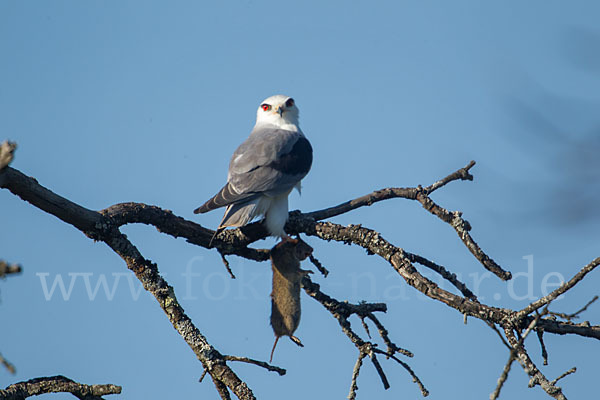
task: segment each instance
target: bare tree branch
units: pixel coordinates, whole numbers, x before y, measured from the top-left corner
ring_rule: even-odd
[[[321,291],[319,285],[311,281],[309,277],[305,276],[302,280],[302,286],[307,294],[323,305],[336,319],[344,332],[357,347],[362,346],[365,342],[352,330],[348,319],[351,315],[355,314],[360,317],[364,317],[373,312],[387,312],[387,307],[385,303],[367,303],[353,304],[346,302],[341,302],[329,296]]]
[[[374,366],[382,382],[384,389],[386,390],[390,388],[389,382],[376,356],[375,348],[373,344],[369,342],[365,342],[361,351],[365,351],[369,355]]]
[[[384,303],[368,303],[362,302],[358,304],[353,304],[346,302],[341,302],[332,298],[321,291],[319,285],[311,281],[309,277],[305,276],[302,281],[303,288],[308,295],[312,297],[320,303],[335,317],[343,331],[359,351],[358,359],[353,372],[349,398],[355,398],[358,387],[356,383],[362,363],[363,358],[369,356],[377,372],[381,379],[385,389],[390,387],[389,382],[381,365],[376,357],[376,353],[383,354],[387,358],[391,358],[398,362],[411,374],[414,382],[418,384],[422,392],[423,396],[427,396],[428,392],[411,368],[405,363],[395,357],[396,352],[410,357],[414,357],[411,352],[398,346],[390,340],[388,332],[373,313],[378,311],[386,313],[387,307]],[[368,328],[364,322],[365,318],[371,319],[376,326],[380,335],[387,347],[387,352],[377,349],[377,345],[369,341],[363,340],[358,334],[354,332],[348,319],[353,314],[357,315],[368,333]]]
[[[458,211],[452,213],[436,204],[423,190],[417,194],[417,199],[421,204],[427,210],[452,226],[455,230],[465,246],[485,268],[503,280],[509,280],[512,276],[510,272],[504,270],[492,259],[485,253],[475,241],[470,234],[471,226],[468,222],[462,218],[462,213]]]
[[[14,152],[18,146],[13,142],[5,141],[0,144],[0,171],[10,164],[14,156]]]
[[[573,334],[596,339],[600,339],[600,326],[596,325],[590,325],[589,322],[585,322],[578,324],[567,322],[554,321],[548,318],[540,321],[537,328],[542,329],[546,332],[563,335],[568,334]],[[523,323],[526,323],[531,317],[522,319]]]
[[[254,399],[252,392],[248,387],[225,363],[225,359],[207,340],[194,325],[177,300],[172,287],[161,277],[155,264],[143,258],[135,246],[121,232],[114,232],[112,236],[105,237],[103,241],[117,253],[126,263],[129,269],[135,273],[145,289],[154,296],[174,327],[184,339],[208,371],[220,393],[224,393],[222,389],[224,385],[231,390],[239,399]]]
[[[10,264],[3,260],[0,260],[0,278],[2,278],[6,276],[6,275],[15,274],[20,274],[22,271],[22,267],[18,264]]]
[[[67,199],[56,194],[42,186],[33,178],[26,176],[17,170],[7,166],[4,170],[0,171],[0,187],[9,189],[15,195],[48,213],[53,215],[65,222],[72,225],[93,239],[94,234],[99,233],[103,234],[111,229],[109,228],[110,222],[99,213],[88,209],[74,203]]]
[[[377,202],[389,199],[397,198],[401,198],[413,200],[417,200],[418,192],[424,192],[430,194],[439,188],[452,181],[457,180],[474,180],[468,171],[476,164],[472,160],[467,166],[456,171],[439,181],[438,181],[424,189],[420,187],[414,188],[390,188],[382,189],[343,203],[336,206],[313,212],[307,213],[305,217],[312,218],[316,221],[326,219],[343,214],[364,206],[370,206]]]
[[[394,198],[402,198],[419,201],[424,208],[452,226],[471,253],[481,262],[484,267],[502,279],[507,280],[511,278],[510,272],[505,271],[486,254],[482,250],[473,239],[469,233],[471,227],[469,223],[462,218],[460,212],[451,213],[436,204],[429,196],[434,191],[455,180],[473,180],[473,176],[468,172],[476,163],[472,161],[467,165],[444,178],[425,188],[420,187],[414,188],[388,188],[379,190],[333,207],[305,214],[306,218],[312,218],[317,221],[339,215],[364,206],[369,206],[377,202]]]
[[[600,257],[598,257],[584,267],[567,282],[562,284],[561,286],[545,296],[530,304],[515,315],[515,319],[520,319],[538,309],[548,304],[562,294],[569,290],[584,278],[587,274],[595,269],[600,263]]]
[[[442,289],[434,282],[421,275],[411,262],[408,255],[404,250],[389,243],[377,232],[359,225],[342,226],[328,222],[318,222],[311,225],[302,225],[303,230],[306,234],[319,237],[325,240],[333,240],[357,245],[365,249],[372,254],[378,255],[390,263],[395,270],[403,277],[408,284],[432,299],[437,300],[455,309],[461,313],[494,323],[503,324],[508,317],[516,321],[515,311],[490,306],[458,296]],[[591,326],[583,324],[575,324],[544,319],[539,322],[538,327],[543,328],[546,332],[561,334],[573,334],[600,339],[600,326]],[[524,326],[529,325],[530,321],[525,315],[521,321]]]
[[[413,382],[417,384],[419,387],[423,396],[423,397],[427,397],[429,394],[429,392],[425,387],[421,381],[408,364],[403,361],[399,359],[394,355],[392,355],[388,356],[397,362],[410,374],[413,379]],[[381,354],[388,355],[387,354],[378,349],[374,349],[376,352]]]
[[[561,388],[556,386],[545,377],[533,362],[526,351],[523,345],[519,345],[519,342],[512,331],[506,328],[505,333],[509,342],[516,352],[516,357],[526,373],[531,377],[529,387],[532,387],[539,384],[543,390],[550,396],[556,399],[562,400],[566,400],[565,396],[562,392]]]
[[[224,358],[227,361],[232,361],[243,362],[256,365],[266,369],[269,371],[276,372],[281,376],[286,375],[286,370],[282,368],[272,365],[268,363],[244,357],[225,355]]]
[[[356,398],[356,393],[358,389],[357,380],[362,366],[362,362],[366,354],[359,352],[359,354],[353,370],[352,378],[351,383],[350,390],[349,394],[347,398],[350,400],[355,400]]]
[[[536,331],[538,339],[541,349],[541,353],[543,361],[543,365],[548,365],[548,355],[546,347],[543,338],[543,330],[538,330]]]
[[[457,278],[456,274],[449,272],[446,268],[431,261],[421,256],[407,252],[406,251],[406,256],[411,262],[420,264],[434,271],[447,280],[461,292],[463,296],[472,300],[476,301],[477,299],[476,295],[462,282]]]
[[[318,270],[324,277],[327,277],[329,273],[329,272],[316,257],[312,254],[308,257],[311,262]]]
[[[490,400],[496,400],[499,396],[501,390],[507,378],[513,362],[515,360],[517,353],[517,347],[522,347],[524,341],[529,334],[535,327],[539,321],[541,316],[539,313],[534,320],[530,323],[525,332],[518,341],[517,346],[511,348],[508,360],[498,381],[497,385],[494,391],[490,396]]]
[[[503,386],[507,379],[514,360],[514,355],[512,351],[511,352],[509,358],[502,371],[501,375],[498,380],[497,385],[495,389],[490,396],[490,400],[495,400],[499,398],[500,392]]]
[[[132,223],[140,223],[155,226],[159,232],[167,234],[176,238],[183,237],[190,243],[209,249],[209,244],[215,231],[203,227],[196,223],[174,215],[171,211],[164,210],[159,207],[138,203],[119,203],[98,212],[116,227]],[[267,237],[269,232],[259,223],[253,223],[241,228],[225,230],[218,235],[213,244],[222,256],[234,254],[244,258],[256,261],[269,261],[269,249],[254,249],[246,247],[251,243]]]
[[[14,365],[7,360],[0,354],[0,364],[2,364],[11,374],[15,374],[16,373],[16,369]]]
[[[236,278],[232,270],[231,269],[230,265],[224,254],[220,253],[222,261],[227,271],[232,279],[236,279]]]
[[[471,163],[427,187],[384,189],[333,207],[309,213],[291,212],[285,228],[288,234],[304,233],[327,241],[332,240],[357,245],[382,258],[411,286],[432,299],[444,303],[464,315],[481,319],[500,335],[496,325],[503,328],[508,341],[502,341],[514,349],[516,358],[531,377],[533,384],[538,384],[550,395],[556,398],[564,398],[562,392],[543,376],[532,361],[520,340],[515,337],[515,333],[526,332],[522,339],[531,331],[561,334],[571,334],[600,339],[600,326],[592,326],[588,323],[577,324],[530,315],[571,289],[600,263],[600,257],[586,266],[568,282],[553,292],[518,311],[490,306],[479,302],[473,293],[448,270],[422,256],[408,252],[384,239],[378,232],[359,225],[344,226],[319,220],[341,214],[380,201],[397,197],[419,201],[425,209],[453,227],[467,248],[484,267],[503,279],[510,279],[511,275],[484,253],[470,235],[471,226],[458,211],[451,212],[437,205],[430,197],[433,192],[454,180],[473,180],[469,170],[473,167]],[[194,352],[213,381],[221,398],[230,398],[229,390],[241,399],[254,399],[252,392],[227,365],[226,361],[242,361],[243,357],[224,356],[212,347],[192,323],[178,303],[173,290],[159,274],[157,266],[144,258],[137,249],[119,230],[122,225],[136,223],[153,225],[161,232],[176,237],[183,237],[190,243],[209,248],[214,231],[154,206],[136,203],[117,204],[99,212],[86,209],[46,189],[35,180],[10,167],[5,167],[0,173],[0,187],[6,188],[26,201],[74,226],[92,239],[104,242],[120,256],[143,284],[144,288],[152,293],[173,325]],[[373,313],[387,309],[384,303],[351,304],[333,299],[321,292],[318,285],[306,277],[302,282],[306,293],[321,303],[338,321],[342,330],[359,350],[359,357],[353,373],[350,396],[356,396],[357,379],[363,358],[368,355],[386,387],[389,383],[376,356],[382,354],[397,361],[407,369],[424,394],[426,390],[407,365],[395,357],[395,353],[413,355],[390,341],[387,331]],[[251,248],[247,246],[269,235],[259,221],[237,229],[226,230],[217,235],[213,244],[222,257],[232,254],[256,261],[269,260],[269,250]],[[348,319],[353,313],[358,316],[368,332],[367,318],[374,323],[387,347],[385,352],[369,341],[363,340],[352,328]],[[462,296],[444,290],[419,272],[413,263],[432,269],[459,290]],[[259,361],[243,360],[270,369]]]
[[[365,316],[370,319],[376,326],[380,335],[387,347],[387,350],[384,354],[391,357],[393,354],[398,353],[402,354],[408,357],[414,357],[413,353],[408,350],[399,347],[394,343],[390,340],[388,331],[372,312]]]
[[[129,269],[133,271],[144,287],[148,291],[154,296],[174,327],[184,339],[208,371],[220,393],[224,394],[223,385],[227,386],[239,399],[254,399],[252,392],[242,380],[227,366],[224,358],[207,340],[193,324],[176,299],[173,289],[160,275],[156,265],[143,257],[138,250],[114,225],[111,220],[99,213],[80,206],[54,193],[38,184],[33,178],[27,177],[10,167],[6,167],[0,174],[1,187],[6,187],[12,192],[25,200],[83,231],[88,237],[104,242],[125,261]]]
[[[551,380],[551,385],[555,385],[558,381],[571,374],[575,373],[578,370],[576,369],[578,368],[574,367],[568,370],[552,381]]]
[[[473,159],[466,166],[450,174],[444,178],[438,181],[425,188],[426,193],[429,194],[451,182],[458,179],[463,180],[473,181],[473,177],[469,171],[476,163]]]
[[[111,384],[91,385],[81,384],[63,376],[54,376],[52,377],[44,377],[14,384],[9,386],[5,389],[0,391],[0,399],[5,400],[22,400],[32,396],[35,396],[47,393],[71,393],[76,397],[83,400],[102,400],[102,396],[113,394],[121,394],[122,387]]]

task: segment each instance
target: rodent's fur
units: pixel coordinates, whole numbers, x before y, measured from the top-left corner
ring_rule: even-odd
[[[312,272],[300,269],[300,262],[309,256],[313,249],[301,240],[295,239],[293,240],[283,241],[271,249],[270,256],[272,264],[273,277],[271,299],[272,297],[272,308],[270,322],[276,337],[271,354],[271,361],[278,341],[281,336],[289,336],[292,341],[303,348],[301,341],[293,335],[299,324],[301,313],[300,295],[301,281],[304,276]]]

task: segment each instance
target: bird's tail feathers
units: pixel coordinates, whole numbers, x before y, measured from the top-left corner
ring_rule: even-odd
[[[262,202],[260,197],[256,197],[242,203],[230,204],[227,208],[219,227],[237,227],[245,225],[251,221],[256,216],[265,212],[261,208]]]
[[[204,213],[225,206],[227,206],[233,203],[250,197],[255,196],[255,194],[249,193],[243,194],[237,193],[231,185],[228,182],[218,193],[202,205],[193,211],[195,214]]]
[[[256,216],[265,212],[261,209],[264,205],[262,202],[260,197],[258,197],[242,203],[228,205],[223,217],[218,227],[215,231],[209,243],[209,248],[212,247],[212,244],[217,235],[223,231],[227,227],[237,227],[245,225],[249,222]]]

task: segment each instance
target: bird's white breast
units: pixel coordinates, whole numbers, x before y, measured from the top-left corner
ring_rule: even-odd
[[[281,237],[285,236],[284,226],[288,218],[288,197],[291,191],[291,190],[277,196],[269,198],[270,203],[266,212],[266,217],[265,221],[268,231],[274,236]]]

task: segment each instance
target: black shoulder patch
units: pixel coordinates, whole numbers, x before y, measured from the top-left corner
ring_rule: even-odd
[[[310,170],[312,163],[313,153],[311,144],[306,138],[301,136],[294,145],[289,153],[283,155],[277,160],[269,164],[270,167],[285,174],[294,175],[306,175]]]

